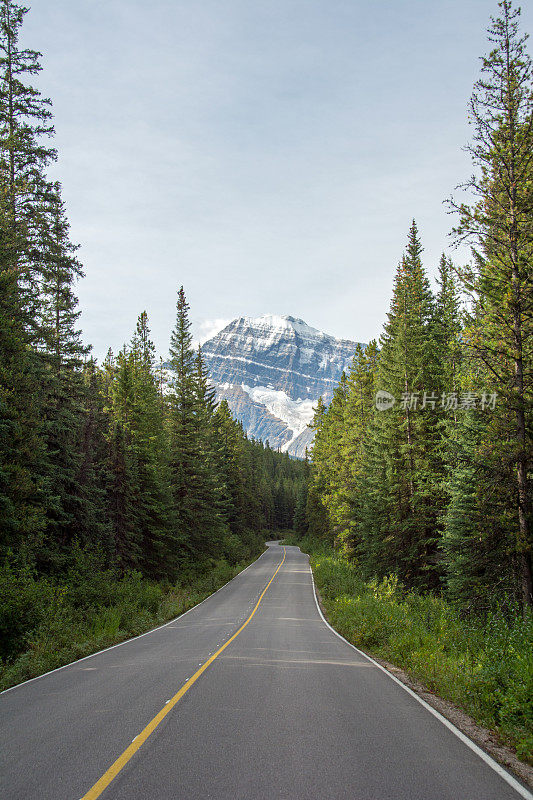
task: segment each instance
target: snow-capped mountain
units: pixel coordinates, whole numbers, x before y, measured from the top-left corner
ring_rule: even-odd
[[[271,446],[301,457],[312,440],[312,431],[307,427],[313,416],[313,407],[320,396],[328,403],[343,371],[348,369],[356,350],[356,342],[337,339],[309,326],[301,320],[290,316],[265,315],[257,318],[242,317],[233,321],[203,345],[203,353],[219,400],[226,399],[232,412],[243,424],[248,435],[269,442]]]

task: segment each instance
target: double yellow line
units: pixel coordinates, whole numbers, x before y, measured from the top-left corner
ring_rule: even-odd
[[[285,561],[286,551],[284,547],[283,558],[266,587],[263,591],[250,615],[236,633],[209,658],[166,704],[161,710],[146,726],[143,730],[103,775],[80,800],[96,800],[120,772],[167,715],[215,659],[229,646],[251,621],[265,594]]]

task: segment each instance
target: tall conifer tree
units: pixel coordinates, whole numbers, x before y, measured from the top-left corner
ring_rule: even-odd
[[[170,398],[171,448],[171,474],[175,516],[182,543],[190,557],[198,561],[219,555],[222,551],[225,526],[218,512],[219,494],[217,487],[217,476],[212,473],[212,465],[206,446],[207,435],[204,387],[200,388],[199,374],[192,345],[192,336],[190,331],[189,308],[182,286],[178,294],[176,323],[171,339],[170,364],[173,374]]]
[[[0,362],[0,503],[5,511],[4,546],[11,544],[31,557],[44,525],[47,489],[44,440],[41,434],[43,366],[38,352],[32,347],[41,340],[37,311],[39,300],[39,265],[35,258],[36,240],[43,224],[40,211],[42,197],[47,187],[44,169],[55,157],[55,151],[44,143],[52,133],[50,104],[31,83],[32,77],[40,71],[39,52],[19,47],[19,33],[27,10],[10,0],[0,0],[0,287],[1,291]]]
[[[532,62],[526,49],[526,38],[519,31],[519,10],[508,0],[499,3],[500,15],[493,19],[488,31],[488,38],[493,47],[490,53],[482,58],[482,78],[475,84],[470,106],[470,117],[474,127],[474,139],[469,149],[476,172],[464,187],[474,196],[473,204],[451,202],[461,219],[454,233],[458,241],[469,241],[473,247],[474,265],[460,273],[463,286],[473,295],[474,314],[465,336],[470,355],[481,364],[487,375],[486,385],[498,393],[500,401],[495,413],[500,416],[499,442],[494,445],[510,451],[515,467],[514,485],[517,499],[516,516],[515,551],[520,562],[521,597],[524,608],[533,605],[532,552],[533,544],[530,470],[533,456],[532,432],[533,386],[533,283],[531,279],[531,265],[533,258],[533,84]]]
[[[381,340],[377,388],[388,392],[396,398],[395,406],[374,416],[375,425],[371,435],[375,473],[373,491],[383,502],[377,504],[376,510],[381,509],[374,520],[366,519],[368,537],[376,542],[368,548],[380,560],[373,568],[382,573],[396,570],[409,585],[434,586],[438,582],[435,572],[439,514],[442,503],[438,487],[442,485],[442,464],[439,456],[438,403],[438,358],[434,327],[434,300],[421,259],[422,248],[414,221],[409,232],[407,248],[397,270],[391,307]]]

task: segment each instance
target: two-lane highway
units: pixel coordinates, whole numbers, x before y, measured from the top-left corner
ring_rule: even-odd
[[[308,559],[296,548],[271,545],[258,561],[195,609],[159,629],[5,692],[0,698],[1,762],[0,795],[7,800],[189,800],[215,798],[234,800],[309,799],[326,800],[513,800],[533,796],[479,755],[380,668],[337,636],[323,621],[316,605]]]

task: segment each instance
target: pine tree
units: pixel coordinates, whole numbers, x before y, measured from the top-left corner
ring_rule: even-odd
[[[365,476],[365,458],[370,427],[375,409],[374,403],[378,350],[377,343],[374,339],[364,348],[358,345],[347,382],[347,396],[341,438],[339,445],[344,462],[343,495],[346,508],[346,521],[343,536],[344,545],[347,555],[354,556],[357,549],[361,545],[362,525],[361,511],[364,491],[363,484]]]
[[[308,486],[306,481],[303,481],[300,485],[297,492],[297,498],[294,516],[294,529],[297,534],[301,536],[306,535],[308,526],[307,527],[306,511],[308,496]]]
[[[43,386],[43,431],[47,452],[46,474],[50,489],[50,500],[47,517],[47,547],[41,556],[59,564],[65,559],[65,550],[77,534],[75,521],[80,517],[77,511],[80,495],[78,481],[80,466],[80,442],[85,410],[83,406],[84,394],[82,367],[90,348],[83,345],[77,325],[80,314],[73,284],[84,275],[75,254],[76,248],[69,240],[69,228],[60,194],[60,187],[55,183],[42,203],[41,216],[43,222],[38,238],[39,251],[41,303],[39,328],[41,332],[40,352],[45,366]]]
[[[108,499],[110,495],[111,475],[109,471],[108,449],[109,429],[109,414],[104,409],[105,399],[102,390],[103,372],[97,368],[95,360],[91,358],[83,367],[83,419],[79,435],[78,451],[79,455],[77,482],[78,494],[74,515],[73,528],[76,538],[84,550],[92,550],[103,554],[109,564],[115,563],[115,553],[113,535],[109,514]]]
[[[155,346],[150,337],[151,336],[147,312],[143,311],[138,319],[135,333],[132,339],[131,349],[135,354],[136,359],[147,373],[153,374],[155,369]]]
[[[40,421],[40,372],[37,368],[36,358],[29,349],[27,333],[24,323],[25,316],[21,301],[16,274],[5,246],[4,232],[0,232],[0,514],[2,521],[0,528],[0,553],[5,554],[9,551],[18,551],[25,560],[31,561],[45,525],[45,490],[43,479],[45,454]]]
[[[145,310],[139,317],[128,356],[132,374],[128,429],[131,435],[131,444],[137,464],[138,490],[138,515],[142,554],[141,559],[144,573],[153,577],[174,576],[178,560],[178,544],[174,536],[170,479],[170,454],[165,426],[165,416],[154,371],[155,347],[151,340],[147,314]]]
[[[240,538],[248,531],[263,527],[264,523],[261,512],[258,484],[249,442],[247,440],[241,424],[235,421],[231,416],[227,401],[223,400],[216,410],[214,417],[215,434],[218,446],[213,456],[223,489],[221,512],[230,532]]]
[[[454,232],[457,241],[471,242],[474,259],[473,266],[460,272],[461,283],[472,296],[474,307],[473,317],[464,337],[470,356],[482,364],[488,376],[487,385],[500,396],[497,412],[502,418],[503,437],[497,446],[505,448],[515,465],[514,483],[517,500],[515,550],[521,562],[521,588],[523,609],[533,604],[531,509],[531,484],[529,476],[533,454],[531,433],[533,397],[532,368],[532,321],[533,293],[530,270],[533,257],[533,89],[531,60],[526,50],[526,37],[519,33],[519,9],[514,9],[510,0],[503,0],[499,17],[493,18],[487,36],[493,47],[489,55],[482,58],[482,78],[475,84],[470,106],[470,118],[474,128],[474,141],[468,148],[476,171],[464,187],[474,196],[473,204],[450,202],[460,219]]]
[[[39,354],[32,347],[41,337],[38,329],[39,273],[36,238],[42,225],[40,210],[41,198],[47,186],[43,169],[55,158],[55,150],[44,145],[43,139],[52,133],[50,104],[29,82],[40,70],[39,53],[19,47],[19,32],[27,10],[8,0],[0,1],[0,319],[0,504],[5,511],[3,547],[12,546],[32,557],[45,523],[45,509],[48,501],[46,484],[45,449],[41,428],[43,413],[41,397],[44,369]]]
[[[221,553],[226,528],[218,512],[219,492],[217,486],[217,476],[211,471],[213,466],[206,448],[205,408],[199,395],[197,366],[193,349],[188,315],[189,309],[182,286],[178,293],[176,326],[171,337],[170,364],[173,376],[170,398],[171,458],[170,463],[175,516],[181,542],[191,558],[200,561],[208,557],[215,557]]]
[[[312,451],[313,465],[313,473],[309,486],[306,510],[306,517],[309,534],[313,537],[332,541],[331,523],[328,511],[323,499],[327,492],[328,475],[326,466],[327,454],[327,443],[323,434],[327,416],[327,409],[322,397],[319,397],[315,411],[314,417],[309,427],[316,432]]]
[[[440,259],[438,284],[439,288],[436,298],[433,326],[438,355],[440,379],[438,388],[441,393],[457,393],[459,386],[459,377],[462,354],[462,322],[461,304],[455,277],[455,271],[452,261],[443,254]]]
[[[35,312],[38,307],[38,286],[40,275],[38,260],[34,255],[39,252],[38,240],[42,226],[47,226],[42,211],[43,198],[50,192],[44,169],[56,158],[56,150],[45,145],[44,140],[54,134],[50,100],[41,97],[40,92],[29,83],[30,78],[40,72],[39,52],[19,47],[20,29],[28,9],[7,0],[0,0],[0,180],[3,190],[0,194],[0,216],[11,267],[16,272],[19,291],[22,295],[26,329],[38,337],[35,327]]]
[[[375,473],[369,470],[374,486],[365,488],[374,499],[375,518],[365,518],[369,566],[381,574],[395,570],[409,586],[437,586],[436,562],[440,512],[443,504],[440,488],[443,481],[443,464],[439,453],[438,396],[439,365],[434,325],[434,301],[421,259],[422,249],[414,221],[409,232],[407,248],[397,270],[391,307],[381,340],[377,388],[388,392],[399,400],[393,407],[374,416],[374,425],[370,435],[369,456]]]
[[[151,341],[147,315],[145,311],[140,315],[129,349],[124,347],[115,360],[109,357],[104,366],[104,383],[109,381],[106,391],[113,420],[113,434],[110,438],[111,472],[114,481],[112,491],[122,493],[121,515],[114,514],[115,528],[119,551],[130,550],[133,555],[131,564],[140,567],[145,575],[156,578],[174,577],[179,560],[178,543],[175,537],[172,510],[169,443],[165,423],[165,410],[162,404],[153,368],[155,347]],[[118,508],[114,498],[110,495],[110,509]],[[128,519],[134,520],[134,524],[125,524]],[[121,478],[127,474],[127,481]]]
[[[493,425],[498,422],[491,413],[470,412],[458,412],[457,422],[451,427],[448,443],[450,466],[447,489],[450,498],[446,513],[446,526],[442,545],[445,558],[446,572],[445,578],[448,595],[462,604],[465,609],[484,612],[509,600],[513,603],[521,598],[516,593],[517,563],[513,545],[514,521],[509,511],[516,504],[513,496],[512,467],[493,444],[500,433]]]
[[[114,420],[109,434],[107,467],[110,475],[109,494],[109,517],[112,528],[114,558],[117,560],[122,572],[140,567],[142,554],[138,512],[139,489],[136,463],[129,432],[119,420]]]

